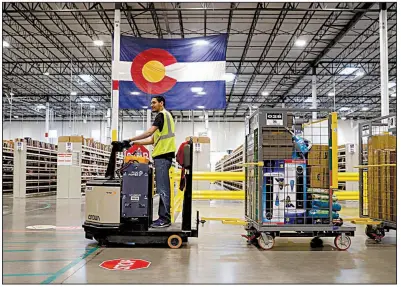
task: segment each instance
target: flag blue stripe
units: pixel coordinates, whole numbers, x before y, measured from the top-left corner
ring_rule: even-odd
[[[179,39],[158,39],[140,38],[129,36],[121,36],[120,41],[120,61],[132,61],[140,53],[151,48],[158,48],[166,50],[176,58],[177,62],[195,62],[218,61],[226,61],[227,34],[221,34],[206,37]],[[198,45],[199,41],[203,41],[203,45]]]
[[[199,109],[198,106],[203,106],[207,109],[224,109],[226,105],[226,85],[225,81],[211,81],[207,82],[177,82],[175,86],[170,90],[162,95],[166,98],[166,110],[186,110]],[[137,88],[133,82],[124,81],[120,81],[119,86],[119,90],[120,94],[119,99],[119,109],[143,109],[143,105],[150,107],[150,102],[154,95],[145,94]],[[202,87],[206,94],[201,96],[191,91],[192,87]],[[131,95],[131,92],[139,92],[141,95]]]

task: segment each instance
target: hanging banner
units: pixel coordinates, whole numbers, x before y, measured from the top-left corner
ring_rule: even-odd
[[[121,35],[120,48],[120,62],[113,62],[113,85],[118,86],[119,94],[119,109],[142,109],[150,106],[151,98],[161,94],[166,100],[166,110],[216,109],[224,109],[226,105],[226,89],[225,74],[226,64],[227,34],[186,39],[156,39],[140,38]]]

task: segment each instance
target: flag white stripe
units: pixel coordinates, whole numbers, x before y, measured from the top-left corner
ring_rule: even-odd
[[[207,81],[213,81],[224,80],[226,65],[226,61],[212,61],[210,62],[185,62],[177,63],[170,65],[166,67],[166,75],[172,78],[177,80],[177,82],[184,82]],[[114,64],[115,69],[112,77],[114,80],[125,81],[132,81],[131,72],[131,68],[132,62],[123,62],[121,61],[115,65]]]

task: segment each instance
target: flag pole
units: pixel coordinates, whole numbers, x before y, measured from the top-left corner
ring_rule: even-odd
[[[112,77],[112,116],[111,133],[111,137],[112,141],[118,141],[118,126],[119,104],[119,76],[116,70],[116,66],[119,64],[120,56],[120,11],[121,3],[116,3],[115,6],[114,29],[114,42],[113,46]]]

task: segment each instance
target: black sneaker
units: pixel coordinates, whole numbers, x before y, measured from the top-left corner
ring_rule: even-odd
[[[172,224],[169,222],[167,222],[163,220],[159,219],[155,221],[151,226],[151,227],[156,228],[163,228],[168,227]]]

